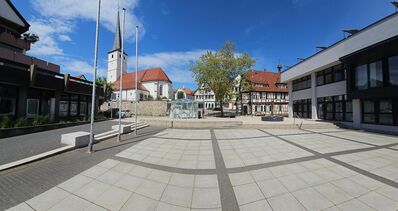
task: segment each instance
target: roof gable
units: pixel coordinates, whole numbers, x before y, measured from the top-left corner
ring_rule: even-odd
[[[30,26],[27,22],[14,6],[11,2],[10,0],[4,0],[0,1],[0,18],[1,18],[12,24],[17,25],[17,30],[22,33],[28,30]]]
[[[261,71],[250,70],[250,71],[246,73],[245,77],[251,82],[252,86],[251,91],[261,91],[282,92],[288,92],[287,88],[281,88],[277,87],[277,84],[280,84],[280,77],[281,73],[277,72]],[[256,86],[256,84],[267,84],[267,86]]]

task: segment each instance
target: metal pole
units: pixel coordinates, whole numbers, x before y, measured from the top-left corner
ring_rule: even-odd
[[[95,104],[96,86],[96,75],[97,69],[98,51],[98,47],[99,31],[100,11],[101,0],[98,0],[98,9],[97,14],[96,29],[95,48],[94,58],[93,71],[93,79],[92,92],[91,111],[90,130],[90,140],[88,146],[88,151],[90,154],[93,150],[94,132],[93,133],[94,121]]]
[[[135,135],[137,135],[137,111],[138,95],[138,26],[136,26],[136,67],[135,82],[136,96],[135,101],[136,99],[135,106]]]
[[[121,120],[122,112],[121,114],[122,108],[122,87],[123,77],[124,59],[124,40],[125,22],[125,8],[123,8],[123,15],[122,30],[121,49],[121,55],[122,53],[121,60],[120,78],[119,91],[119,127],[117,140],[120,142],[121,140]]]

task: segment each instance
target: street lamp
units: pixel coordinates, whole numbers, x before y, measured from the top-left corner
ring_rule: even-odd
[[[137,135],[137,112],[138,96],[139,96],[138,93],[138,26],[136,26],[136,66],[135,83],[136,94],[135,101],[135,135]]]
[[[123,80],[124,56],[125,58],[124,51],[124,41],[125,23],[125,8],[123,8],[123,15],[122,30],[121,49],[121,64],[120,73],[119,96],[119,115],[118,113],[119,119],[119,127],[117,139],[120,143],[121,139],[121,125],[122,107],[122,86]]]
[[[97,70],[98,52],[98,45],[99,31],[100,11],[101,0],[98,0],[98,9],[97,14],[96,29],[95,48],[94,60],[93,71],[93,79],[92,92],[91,111],[90,130],[90,138],[88,146],[88,151],[90,154],[93,150],[94,132],[93,133],[94,119],[95,105],[96,85],[96,74]]]

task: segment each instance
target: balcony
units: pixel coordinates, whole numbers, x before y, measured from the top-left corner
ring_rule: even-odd
[[[30,56],[4,48],[0,48],[0,59],[4,59],[13,62],[24,65],[29,66],[33,64],[37,66],[37,68],[54,72],[59,73],[60,69],[59,65],[53,64]]]
[[[12,34],[7,32],[3,32],[1,33],[0,34],[0,42],[4,43],[8,45],[19,49],[26,50],[26,51],[30,50],[30,46],[31,44],[29,41],[16,37]]]

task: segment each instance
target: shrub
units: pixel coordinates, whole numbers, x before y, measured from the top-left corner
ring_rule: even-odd
[[[49,119],[48,116],[39,116],[41,115],[38,116],[34,118],[33,117],[32,125],[40,125],[47,124],[49,123]]]
[[[96,120],[102,120],[106,119],[106,118],[103,112],[100,112],[96,114],[94,118]]]
[[[16,120],[14,124],[14,127],[24,127],[29,126],[32,124],[27,120],[29,119],[23,118],[20,118],[16,119]]]
[[[9,117],[8,116],[4,116],[1,120],[0,125],[1,128],[10,128],[12,125],[12,123]]]

